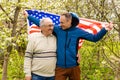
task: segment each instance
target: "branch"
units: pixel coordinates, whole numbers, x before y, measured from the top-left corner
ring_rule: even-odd
[[[102,40],[104,43],[114,55],[118,58],[120,58],[120,56],[115,53],[111,48],[109,45],[109,44],[106,43],[106,41]],[[107,36],[110,38],[111,42],[112,40],[109,35]]]
[[[102,48],[103,53],[102,54],[104,58],[114,71],[116,71],[116,68],[119,68],[114,64],[116,63],[111,62],[111,59],[110,61],[104,51],[104,48]]]
[[[14,36],[16,32],[17,24],[16,26],[17,22],[19,13],[21,9],[20,5],[19,7],[18,5],[15,10],[14,19],[13,25],[12,34],[11,36]]]
[[[96,6],[94,2],[91,0],[90,1],[90,2],[92,5],[94,9],[95,9],[100,13],[102,13],[98,6]],[[102,16],[105,18],[109,23],[109,21],[105,15]]]
[[[113,26],[114,29],[118,32],[119,32],[119,28],[118,30],[117,28]]]
[[[95,10],[96,9],[99,13],[102,13],[98,6],[95,5],[95,3],[92,0],[90,0],[90,2]],[[108,18],[104,14],[103,17],[109,22]],[[117,29],[117,28],[113,27],[114,29],[119,32],[119,29]],[[117,24],[120,23],[120,22],[115,22],[113,24]],[[116,8],[115,11],[117,13],[117,15],[120,15],[117,13]],[[119,21],[120,21],[120,18],[119,18]],[[113,3],[114,6],[114,3]],[[120,17],[120,16],[117,16]],[[112,0],[113,1],[113,0]],[[115,8],[115,7],[114,7]]]
[[[24,24],[18,31],[17,33],[19,34],[16,34],[16,38],[20,35],[21,31],[25,29],[27,27],[24,27],[28,25],[26,24]]]
[[[120,22],[120,16],[117,11],[115,5],[114,1],[112,0],[112,5],[116,15],[117,15],[117,16]]]
[[[116,15],[117,16],[119,21],[120,21],[120,15],[117,11],[115,6],[115,2],[112,0],[112,5]],[[120,22],[118,22],[116,23],[120,25]],[[117,29],[118,33],[120,29]],[[119,27],[120,27],[120,26],[119,25]]]
[[[1,4],[0,3],[0,7],[2,10],[11,21],[13,24],[13,21],[11,17],[9,17],[9,15],[3,8]]]

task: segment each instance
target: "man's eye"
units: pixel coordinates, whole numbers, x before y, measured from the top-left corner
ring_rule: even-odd
[[[63,24],[63,22],[59,22],[62,24]]]

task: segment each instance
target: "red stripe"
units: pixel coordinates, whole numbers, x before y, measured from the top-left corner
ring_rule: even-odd
[[[79,22],[78,27],[86,29],[90,28],[90,26],[80,23]]]
[[[102,23],[98,21],[93,20],[89,19],[81,18],[79,19],[87,22],[90,22],[92,24],[97,25],[97,28],[98,26],[101,30],[102,26],[101,27]],[[80,24],[82,24],[81,22]]]
[[[36,26],[32,26],[29,30],[29,34],[37,32],[40,32],[40,27]]]
[[[30,33],[29,34],[37,32],[41,32],[36,30],[32,30],[28,32]]]
[[[92,25],[88,26],[84,24],[81,24],[81,23],[77,26],[84,29],[88,29],[91,30],[95,35],[97,32],[97,30],[95,28],[94,29]]]
[[[31,28],[39,29],[41,28],[37,26],[32,26]]]
[[[81,20],[92,23],[97,25],[101,25],[101,22],[89,19],[81,18],[79,19]]]

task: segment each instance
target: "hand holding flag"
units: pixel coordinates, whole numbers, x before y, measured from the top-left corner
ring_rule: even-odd
[[[25,11],[24,10],[23,14],[26,19],[28,17],[28,13]]]
[[[109,31],[112,30],[113,26],[112,22],[109,23],[105,25],[105,29]]]

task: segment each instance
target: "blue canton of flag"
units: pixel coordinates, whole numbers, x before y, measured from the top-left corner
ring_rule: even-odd
[[[45,17],[51,18],[54,24],[55,25],[59,25],[60,24],[59,20],[60,16],[59,15],[50,13],[37,10],[26,10],[28,14],[38,19],[47,18]],[[27,26],[30,26],[30,28],[33,23],[29,21],[28,20],[29,25]]]

